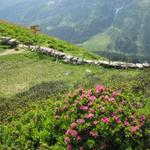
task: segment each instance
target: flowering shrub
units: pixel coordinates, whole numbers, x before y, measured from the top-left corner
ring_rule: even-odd
[[[119,149],[134,148],[139,147],[143,148],[144,146],[145,119],[145,116],[139,114],[131,107],[129,102],[123,97],[120,91],[113,91],[103,86],[99,85],[94,89],[85,91],[82,89],[77,90],[73,95],[69,94],[61,107],[57,107],[56,116],[59,126],[65,131],[65,135],[64,140],[67,145],[67,150],[77,149],[82,150],[93,149]]]
[[[150,145],[150,118],[139,114],[140,111],[134,110],[133,105],[129,103],[134,100],[128,101],[128,97],[125,92],[125,96],[118,91],[113,91],[109,89],[102,86],[96,86],[96,88],[91,90],[86,91],[82,89],[77,90],[74,94],[70,94],[66,97],[65,101],[58,101],[50,99],[50,100],[37,103],[32,105],[28,110],[24,109],[20,109],[17,116],[11,115],[7,116],[7,122],[0,124],[0,143],[0,149],[34,149],[32,150],[39,149],[65,150],[67,146],[67,150],[85,150],[92,149],[90,150],[109,149],[114,150],[135,149],[149,149]]]

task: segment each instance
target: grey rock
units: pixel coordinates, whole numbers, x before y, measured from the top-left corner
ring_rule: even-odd
[[[141,69],[142,67],[143,69],[143,64],[137,63],[136,62],[136,67]]]

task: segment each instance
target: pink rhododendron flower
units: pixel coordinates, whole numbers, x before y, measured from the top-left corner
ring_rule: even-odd
[[[90,119],[94,118],[94,114],[91,113],[87,115],[86,114],[85,118]]]
[[[124,124],[126,125],[124,126],[129,126],[131,124],[127,121],[126,120]]]
[[[121,103],[124,107],[126,105],[126,101],[123,99]]]
[[[120,95],[121,91],[115,91],[112,93],[112,97],[116,97],[116,96]]]
[[[96,97],[92,95],[92,96],[89,97],[90,102],[91,101],[93,101],[97,98]]]
[[[58,115],[55,116],[56,119],[60,119],[60,116]]]
[[[73,150],[72,144],[71,146],[70,143],[67,147],[67,150]]]
[[[133,115],[130,116],[131,119],[135,119],[135,116]]]
[[[68,137],[66,137],[65,140],[66,143],[70,143],[70,138]]]
[[[104,123],[109,123],[110,119],[107,117],[105,117],[100,120]]]
[[[93,95],[91,90],[88,90],[88,94],[87,94],[89,97]]]
[[[83,147],[79,147],[79,150],[83,150]]]
[[[82,124],[86,122],[85,121],[84,119],[78,119],[77,122],[78,123]]]
[[[91,131],[90,130],[90,135],[95,138],[98,136],[97,132]]]
[[[110,102],[115,102],[115,98],[113,97],[112,97],[107,100]]]
[[[88,105],[90,108],[93,104],[93,102],[89,102]]]
[[[145,116],[141,116],[140,119],[140,121],[145,121]]]
[[[84,94],[82,94],[81,97],[82,100],[86,98],[86,95]]]
[[[105,89],[105,87],[101,85],[97,85],[95,89],[96,93],[98,94],[104,91]]]
[[[139,129],[138,126],[132,126],[131,131],[131,133],[134,133]]]
[[[81,106],[80,109],[81,110],[86,112],[88,110],[88,106]]]
[[[68,135],[70,135],[72,131],[71,129],[68,129],[65,134]]]
[[[76,105],[79,104],[79,101],[76,100],[75,103]]]
[[[102,95],[101,94],[100,99],[104,99],[105,97],[106,96]]]
[[[81,141],[82,137],[81,139],[81,136],[77,136],[77,140],[80,141]]]
[[[118,116],[117,115],[113,117],[115,121],[119,120]]]
[[[92,108],[90,108],[90,112],[94,114],[95,110]]]
[[[122,122],[119,118],[116,122],[119,124],[123,123]]]
[[[115,116],[118,114],[116,112],[112,112],[112,115]]]
[[[141,125],[143,128],[145,124],[143,123]]]
[[[67,100],[64,100],[65,103],[67,103]]]
[[[104,107],[100,107],[100,110],[102,113],[105,112],[105,108]]]
[[[72,136],[75,137],[77,136],[77,131],[76,130],[72,130],[71,133]]]
[[[63,109],[64,110],[65,110],[70,106],[66,105],[65,105]]]
[[[105,95],[104,98],[105,100],[109,100],[109,96],[107,95]]]
[[[96,121],[95,121],[92,123],[96,126],[98,122]]]
[[[72,128],[76,128],[77,124],[76,122],[73,122],[71,125]]]

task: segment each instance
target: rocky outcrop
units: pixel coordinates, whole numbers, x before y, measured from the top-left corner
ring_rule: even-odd
[[[7,37],[0,37],[0,44],[5,45],[7,45],[14,48],[15,46],[16,48],[18,44],[19,44],[16,39],[14,39]]]

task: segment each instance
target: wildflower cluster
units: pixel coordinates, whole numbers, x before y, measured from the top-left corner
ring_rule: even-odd
[[[99,149],[120,148],[118,147],[125,148],[136,147],[142,139],[144,130],[145,117],[141,115],[136,113],[136,111],[130,108],[130,105],[126,99],[122,96],[120,91],[113,91],[101,85],[97,85],[94,90],[92,89],[85,91],[82,89],[77,90],[74,94],[68,96],[64,102],[63,106],[57,109],[56,116],[62,124],[62,128],[64,128],[65,132],[65,143],[67,144],[68,150],[77,149],[81,150],[86,149],[95,149],[98,147]]]

